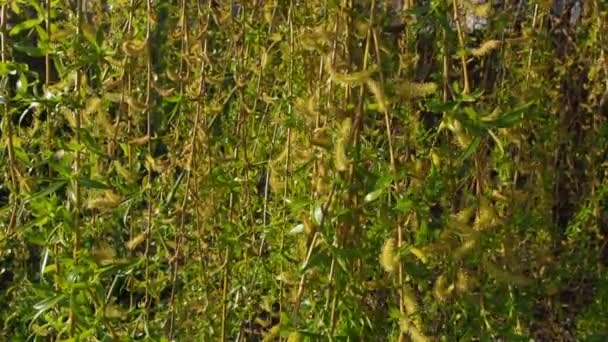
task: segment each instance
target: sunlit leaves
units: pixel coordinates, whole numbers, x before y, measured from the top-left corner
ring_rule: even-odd
[[[372,17],[369,1],[262,2],[152,2],[149,14],[145,2],[87,1],[80,26],[70,3],[52,0],[48,33],[45,1],[17,0],[6,6],[1,112],[0,193],[0,226],[15,225],[0,234],[0,303],[12,309],[1,315],[0,339],[171,339],[218,340],[222,338],[310,340],[470,340],[520,337],[556,340],[561,335],[539,336],[553,326],[593,327],[598,309],[580,304],[603,298],[584,287],[605,276],[601,248],[602,205],[605,200],[605,119],[600,114],[604,106],[606,58],[601,56],[604,5],[589,5],[578,27],[556,26],[545,3],[536,11],[517,11],[508,3],[503,10],[480,3],[456,19],[450,2],[431,1],[393,10],[379,1]],[[469,13],[489,21],[473,34],[462,32],[462,42],[456,24],[470,27]],[[576,304],[562,305],[564,293],[574,294]],[[550,320],[540,320],[530,312],[547,312]],[[46,55],[51,69],[47,83]],[[78,229],[80,248],[74,253]]]
[[[33,28],[38,25],[42,23],[44,19],[40,15],[40,17],[32,19],[26,20],[14,26],[10,29],[9,34],[10,36],[14,36],[17,35],[23,31]]]

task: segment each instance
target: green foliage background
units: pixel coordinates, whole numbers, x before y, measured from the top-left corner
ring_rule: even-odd
[[[601,341],[608,339],[608,153],[608,4],[599,0],[584,1],[579,19],[574,5],[559,11],[551,1],[470,2],[465,0],[407,0],[399,10],[393,1],[367,0],[163,1],[139,0],[67,1],[3,0],[2,5],[0,169],[0,340],[17,341],[239,340],[436,341],[476,340]],[[474,16],[488,22],[474,31],[467,26]]]

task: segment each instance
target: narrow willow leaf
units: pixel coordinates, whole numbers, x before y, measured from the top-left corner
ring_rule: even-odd
[[[61,294],[50,298],[47,298],[35,304],[34,304],[33,308],[37,311],[31,320],[30,329],[32,324],[38,320],[36,319],[46,312],[54,307],[66,298],[66,294]]]
[[[57,265],[53,263],[53,264],[48,265],[45,267],[44,268],[42,273],[44,274],[53,273],[57,272]]]
[[[461,162],[467,159],[472,155],[475,153],[481,142],[481,137],[477,136],[472,140],[466,148],[465,150],[460,157],[459,160]]]
[[[42,23],[44,21],[44,17],[40,16],[40,17],[23,21],[16,25],[12,27],[9,33],[10,36],[14,36],[18,34],[23,31],[33,28],[38,25]]]
[[[365,203],[369,203],[374,201],[378,198],[384,193],[384,189],[382,188],[380,189],[378,189],[369,193],[364,197],[364,201]]]
[[[36,193],[32,195],[29,199],[29,201],[35,200],[36,199],[53,193],[64,187],[68,182],[65,180],[61,180],[53,183],[43,190]]]
[[[523,120],[524,116],[526,113],[535,102],[529,102],[516,108],[502,115],[497,119],[487,123],[489,127],[505,128],[509,128],[514,126]]]
[[[169,206],[173,199],[178,189],[178,188],[182,181],[186,173],[187,172],[181,171],[183,172],[180,172],[178,177],[176,181],[174,183],[168,195],[165,200],[165,206]]]
[[[321,206],[316,206],[313,212],[313,216],[315,225],[320,226],[323,221],[324,216],[323,209]]]
[[[503,156],[505,152],[501,141],[500,140],[493,132],[493,131],[489,129],[488,132],[488,133],[493,139],[495,141],[500,152],[500,156]]]
[[[65,294],[61,294],[50,298],[45,299],[33,305],[33,308],[38,311],[37,315],[52,308],[58,303],[66,297],[66,295]]]
[[[45,50],[39,47],[19,42],[14,42],[13,44],[12,42],[12,47],[16,50],[22,52],[31,57],[42,57],[46,54]]]
[[[78,180],[81,186],[84,188],[94,189],[107,190],[111,189],[111,187],[105,183],[90,178],[84,177],[78,177]]]
[[[304,224],[298,224],[291,229],[288,234],[292,235],[299,234],[304,232]]]

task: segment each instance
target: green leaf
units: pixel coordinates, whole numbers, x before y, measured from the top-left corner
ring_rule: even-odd
[[[41,48],[30,45],[26,45],[22,43],[18,42],[14,42],[12,46],[16,50],[24,53],[31,57],[40,57],[45,56],[46,52],[42,49]]]
[[[88,130],[82,129],[80,130],[81,136],[81,141],[85,147],[86,147],[91,151],[96,154],[101,156],[105,156],[105,154],[102,149],[98,142],[95,139],[90,133]]]
[[[43,17],[38,18],[26,20],[14,26],[9,32],[9,36],[14,36],[25,30],[31,29],[32,28],[38,25],[43,22]]]
[[[177,180],[175,182],[165,201],[165,206],[169,206],[183,178],[186,173],[187,172],[182,171],[179,175]]]
[[[468,106],[464,108],[464,111],[470,119],[475,121],[476,120],[479,118],[479,115],[476,110],[472,107]]]
[[[85,188],[98,189],[106,190],[111,188],[110,186],[102,182],[91,179],[89,178],[81,177],[77,180],[79,180],[81,186]]]
[[[493,121],[488,122],[488,125],[495,127],[502,128],[508,128],[513,126],[523,120],[524,116],[527,111],[533,104],[533,102],[529,102],[506,113],[499,118]]]
[[[97,39],[96,31],[93,26],[89,25],[83,25],[82,30],[83,35],[88,42],[97,50],[99,50],[99,47]]]
[[[57,191],[63,187],[68,183],[66,180],[61,180],[53,183],[49,186],[43,190],[33,194],[29,199],[29,201],[51,194]]]
[[[4,77],[9,75],[15,73],[17,68],[16,68],[14,64],[9,62],[0,62],[0,76]]]
[[[413,201],[409,198],[402,198],[397,201],[397,203],[396,208],[403,213],[409,213],[415,206]]]
[[[384,192],[384,188],[380,188],[380,189],[375,190],[367,194],[364,199],[365,203],[369,203],[374,201],[381,196]]]
[[[33,305],[33,308],[38,311],[36,313],[32,319],[30,325],[34,323],[38,317],[48,310],[54,307],[60,302],[66,298],[66,294],[61,294],[50,298],[47,298]]]
[[[312,268],[319,266],[324,265],[328,266],[331,262],[331,258],[329,256],[326,252],[322,250],[318,250],[313,253],[313,254],[309,260],[309,262],[302,267],[300,271],[304,273]]]
[[[458,162],[461,162],[469,158],[476,151],[479,146],[481,142],[481,137],[479,136],[475,136],[475,137],[460,157]]]

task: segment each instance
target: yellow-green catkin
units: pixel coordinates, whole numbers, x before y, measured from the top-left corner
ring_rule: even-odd
[[[376,100],[378,106],[378,110],[381,112],[386,112],[388,109],[389,104],[381,84],[379,82],[370,79],[366,83],[370,91],[374,96]]]
[[[453,285],[449,285],[448,282],[447,276],[445,274],[441,274],[437,279],[434,286],[433,290],[433,294],[438,301],[443,302],[447,300],[453,289]]]
[[[352,126],[352,122],[349,116],[342,122],[334,149],[334,156],[335,166],[338,171],[342,172],[347,171],[350,165],[350,161],[346,154],[346,143]]]
[[[477,282],[475,278],[468,272],[464,270],[460,270],[457,274],[456,279],[455,288],[458,293],[463,294],[468,292],[476,286]]]
[[[425,83],[421,83],[405,81],[398,85],[397,90],[398,95],[401,99],[408,100],[417,98],[424,97],[434,94],[438,89],[437,84],[429,82]]]
[[[402,318],[400,321],[400,327],[401,331],[409,335],[413,342],[429,342],[432,340],[424,334],[410,319],[406,318]]]
[[[497,40],[490,40],[483,43],[478,47],[471,50],[471,54],[476,57],[482,57],[488,54],[494,50],[499,48],[501,45],[501,41]]]
[[[382,267],[385,271],[391,273],[396,271],[398,267],[399,261],[399,257],[396,251],[396,244],[394,238],[389,238],[383,244],[379,260]]]

